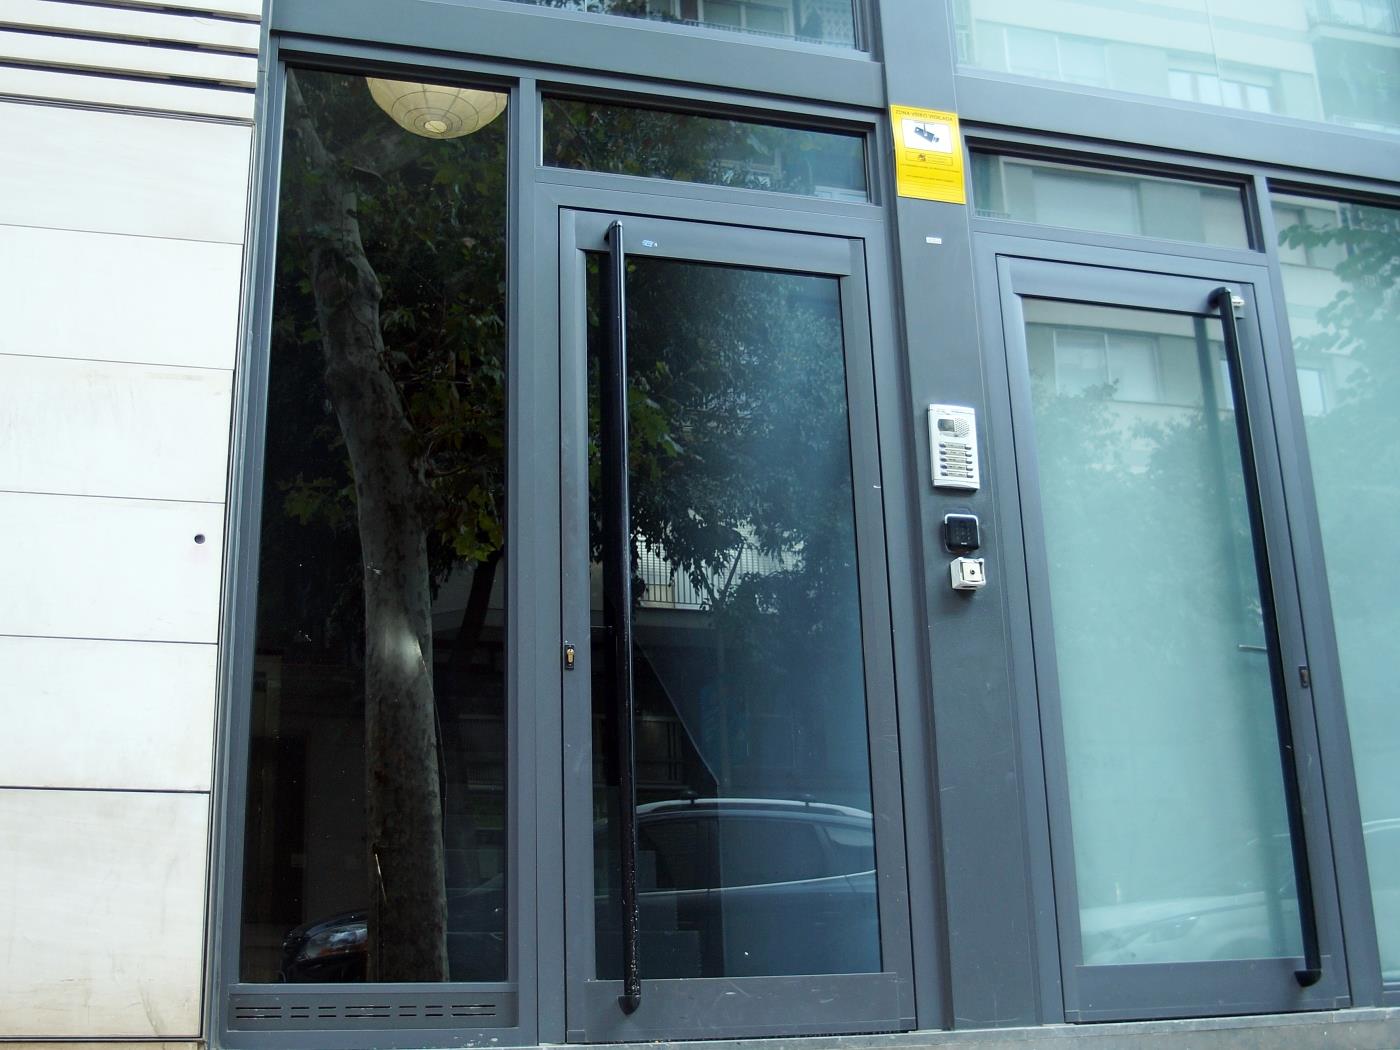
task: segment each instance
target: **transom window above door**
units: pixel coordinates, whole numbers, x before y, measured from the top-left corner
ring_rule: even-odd
[[[856,46],[855,14],[851,0],[515,0],[521,3],[535,4],[568,10],[645,19],[706,28],[720,28],[750,34],[827,44],[849,48]]]

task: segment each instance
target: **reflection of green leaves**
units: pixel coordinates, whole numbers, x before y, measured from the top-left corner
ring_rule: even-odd
[[[1308,303],[1317,290],[1332,288],[1331,298],[1311,316],[1317,328],[1294,333],[1298,363],[1316,368],[1328,381],[1322,413],[1305,418],[1309,456],[1328,561],[1326,567],[1345,678],[1346,695],[1363,777],[1396,767],[1400,744],[1393,716],[1396,670],[1394,639],[1400,630],[1400,611],[1394,599],[1394,581],[1400,578],[1400,534],[1391,524],[1400,517],[1400,282],[1400,210],[1317,201],[1297,210],[1306,219],[1280,228],[1280,244],[1306,250],[1308,267],[1285,267],[1284,276],[1291,307]],[[1357,536],[1367,537],[1364,558],[1338,546]],[[1378,806],[1383,791],[1363,803]]]
[[[860,189],[863,170],[863,143],[858,136],[812,131],[724,118],[592,102],[550,99],[544,109],[546,162],[563,167],[812,195],[820,185]]]
[[[294,529],[314,531],[317,540],[277,535],[277,521],[264,528],[264,546],[304,549],[340,544],[338,558],[358,558],[353,477],[324,378],[324,358],[339,352],[323,331],[310,278],[313,254],[338,234],[311,217],[325,213],[324,192],[340,192],[358,222],[367,260],[382,291],[379,310],[383,371],[393,383],[408,424],[405,432],[385,439],[406,441],[422,476],[423,507],[434,586],[461,560],[481,563],[500,551],[504,541],[504,472],[506,217],[506,140],[504,119],[464,138],[441,142],[406,134],[374,106],[362,77],[319,73],[298,75],[299,94],[326,154],[320,168],[298,142],[293,120],[283,169],[273,333],[273,369],[283,377],[272,384],[267,473],[283,494],[279,509]],[[335,571],[327,558],[322,597],[302,596],[307,608],[355,605],[345,599],[360,583]],[[359,629],[352,619],[343,625],[349,638]]]
[[[300,472],[290,481],[279,482],[279,487],[283,494],[283,510],[302,526],[318,523],[336,531],[344,530],[354,522],[354,491],[352,485],[326,478],[305,479]]]

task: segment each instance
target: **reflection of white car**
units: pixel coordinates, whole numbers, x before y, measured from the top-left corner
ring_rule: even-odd
[[[1282,874],[1270,889],[1243,879],[1233,886],[1238,892],[1107,905],[1083,909],[1080,922],[1085,965],[1114,965],[1263,958],[1301,954],[1301,932],[1287,836],[1280,836],[1268,843],[1273,866],[1263,868]],[[1364,827],[1377,930],[1380,934],[1383,970],[1386,980],[1400,979],[1400,817],[1368,822]],[[1246,871],[1259,871],[1260,843],[1253,843],[1245,851],[1253,856],[1236,858]],[[1220,883],[1229,886],[1227,865]]]
[[[1262,958],[1302,953],[1297,902],[1290,879],[1287,897],[1258,891],[1236,895],[1181,898],[1084,909],[1080,920],[1085,965],[1112,965]]]
[[[1262,958],[1301,953],[1301,939],[1290,838],[1285,834],[1243,843],[1237,850],[1215,857],[1209,871],[1199,872],[1191,887],[1197,891],[1188,896],[1147,899],[1083,908],[1080,921],[1084,964],[1089,965],[1115,965]],[[1219,893],[1200,893],[1201,889],[1218,889]]]
[[[654,802],[638,806],[638,893],[646,976],[653,978],[879,971],[880,964],[872,818],[869,812],[845,806],[796,800],[721,798]],[[600,973],[620,973],[620,909],[616,888],[616,844],[603,821],[594,830],[610,848],[596,851],[595,885],[602,891],[596,900]]]
[[[1400,981],[1400,818],[1387,818],[1367,822],[1364,827],[1366,853],[1371,883],[1375,923],[1379,935],[1382,972],[1385,981]]]

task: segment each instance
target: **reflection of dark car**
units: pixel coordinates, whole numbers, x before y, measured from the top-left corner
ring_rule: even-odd
[[[479,886],[467,890],[448,889],[448,969],[454,981],[503,981],[506,971],[506,952],[504,932],[505,889],[503,876],[498,875]],[[279,979],[289,982],[358,982],[366,980],[367,911],[355,909],[292,929],[283,940]]]
[[[284,981],[311,982],[352,982],[365,980],[366,970],[367,914],[363,911],[353,911],[297,927],[288,933],[282,942],[282,957],[279,978]]]
[[[650,978],[879,971],[880,965],[872,820],[868,811],[832,804],[770,799],[698,799],[648,803],[638,807],[639,884],[644,972]],[[449,893],[449,961],[453,980],[499,980],[505,971],[504,923],[505,883],[500,875],[477,887]],[[281,978],[293,982],[365,980],[366,912],[346,912],[293,929],[283,940]],[[604,849],[608,826],[599,822],[595,872],[599,974],[616,977],[620,970],[616,848]]]

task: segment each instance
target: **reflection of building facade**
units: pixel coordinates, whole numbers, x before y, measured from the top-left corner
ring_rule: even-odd
[[[0,133],[14,145],[0,179],[0,843],[0,1050],[57,1042],[242,1050],[689,1044],[704,1038],[761,1050],[816,1036],[825,1050],[976,1046],[1400,1046],[1400,528],[1400,8],[1395,0],[511,0],[16,0],[0,9]],[[924,199],[896,171],[889,106],[927,107],[926,130],[959,114],[966,203]],[[978,487],[935,483],[938,455],[961,456],[975,426]]]
[[[1114,4],[1074,3],[1016,5],[970,1],[960,7],[959,57],[978,68],[1267,114],[1327,121],[1362,128],[1394,131],[1396,94],[1400,89],[1400,25],[1390,1],[1350,3],[1299,0],[1265,9],[1259,5],[1203,2],[1170,5],[1154,16],[1125,18]]]

